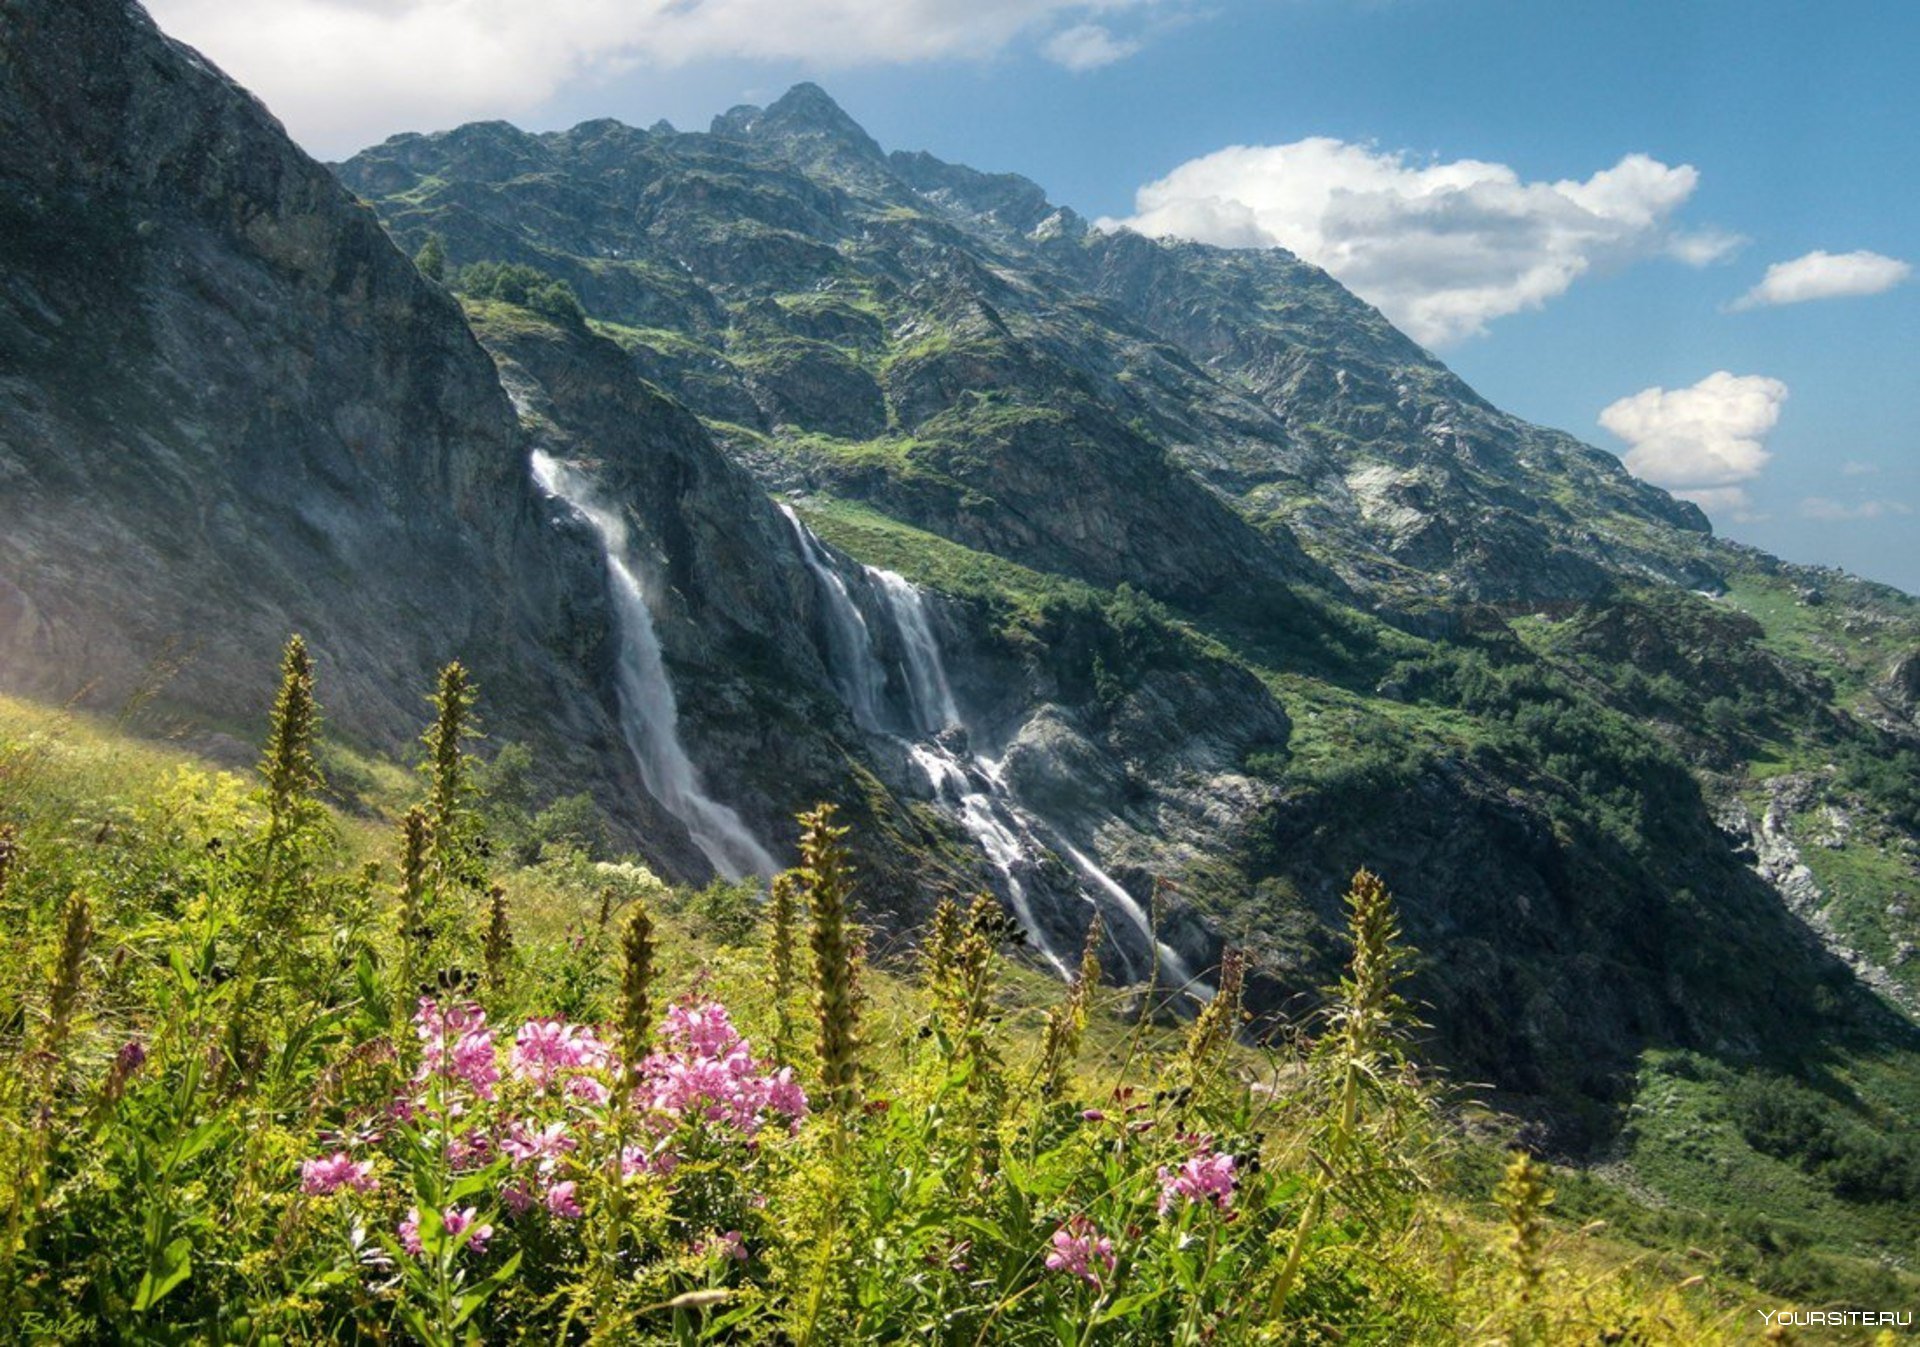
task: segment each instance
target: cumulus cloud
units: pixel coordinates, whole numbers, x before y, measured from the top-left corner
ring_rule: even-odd
[[[1623,459],[1632,473],[1710,510],[1750,519],[1751,501],[1744,484],[1758,478],[1772,457],[1764,442],[1777,423],[1789,390],[1783,382],[1772,378],[1717,371],[1689,387],[1674,389],[1652,387],[1608,405],[1599,415],[1599,424],[1630,445]]]
[[[1042,48],[1043,54],[1049,59],[1069,70],[1077,72],[1094,69],[1111,64],[1139,51],[1140,42],[1120,39],[1103,25],[1082,23],[1063,29],[1051,37]]]
[[[1799,506],[1801,515],[1809,519],[1824,522],[1839,522],[1871,520],[1894,516],[1908,516],[1914,512],[1910,506],[1897,501],[1877,500],[1848,503],[1825,497],[1811,496],[1802,499]]]
[[[1912,264],[1867,250],[1834,254],[1817,250],[1791,260],[1770,265],[1761,282],[1731,305],[1734,310],[1798,303],[1821,299],[1864,296],[1881,293],[1907,280],[1912,274]]]
[[[1672,218],[1696,189],[1698,171],[1633,153],[1584,180],[1525,181],[1507,165],[1468,159],[1420,164],[1404,154],[1320,136],[1275,146],[1234,146],[1194,159],[1137,190],[1134,215],[1102,224],[1235,247],[1283,246],[1329,271],[1420,341],[1437,346],[1481,333],[1492,319],[1544,305],[1593,268],[1659,253],[1699,266],[1724,258],[1744,240],[1721,232],[1680,232]]]
[[[569,83],[606,78],[641,66],[674,67],[708,59],[791,60],[829,68],[954,58],[983,58],[1055,29],[1046,52],[1068,68],[1083,69],[1122,58],[1135,47],[1092,18],[1155,4],[1157,0],[545,0],[253,0],[147,0],[150,11],[168,33],[197,47],[267,102],[300,140],[323,153],[343,153],[400,129],[436,129],[474,118],[520,116],[542,105]]]

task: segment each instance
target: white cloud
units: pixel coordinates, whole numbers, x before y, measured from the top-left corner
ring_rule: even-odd
[[[1335,275],[1420,341],[1438,345],[1481,333],[1491,319],[1544,305],[1592,268],[1662,253],[1698,266],[1721,259],[1744,240],[1720,232],[1676,232],[1670,221],[1698,184],[1697,170],[1633,153],[1583,181],[1528,182],[1507,165],[1467,159],[1420,164],[1406,155],[1326,137],[1273,146],[1233,146],[1189,161],[1137,191],[1134,216],[1101,224],[1237,247],[1284,246]]]
[[[1598,423],[1630,445],[1623,459],[1632,473],[1708,509],[1750,520],[1752,503],[1744,485],[1759,476],[1772,457],[1764,441],[1776,425],[1789,390],[1783,382],[1762,376],[1742,376],[1719,370],[1689,387],[1679,389],[1649,388],[1608,405],[1600,414]]]
[[[1072,68],[1087,68],[1123,57],[1135,46],[1090,21],[1098,15],[1155,4],[1157,0],[545,0],[252,0],[148,0],[148,8],[168,33],[197,47],[264,100],[302,142],[324,154],[344,153],[402,129],[432,130],[477,118],[517,117],[537,108],[568,84],[605,78],[640,66],[675,67],[710,59],[787,60],[829,68],[953,58],[984,58],[1064,23],[1047,45],[1050,55]]]
[[[1140,42],[1116,38],[1110,30],[1102,25],[1083,23],[1063,29],[1047,41],[1041,49],[1047,58],[1069,70],[1079,72],[1107,66],[1140,50]]]
[[[1910,278],[1913,268],[1907,262],[1865,250],[1838,255],[1816,250],[1793,260],[1770,265],[1760,283],[1729,306],[1735,311],[1831,298],[1864,296],[1882,293]]]
[[[1900,501],[1872,500],[1850,504],[1824,497],[1806,497],[1801,500],[1799,509],[1802,516],[1813,520],[1825,522],[1839,522],[1869,520],[1892,516],[1907,516],[1913,513],[1912,508]]]
[[[1877,475],[1881,468],[1876,464],[1859,460],[1849,460],[1842,465],[1841,470],[1843,476],[1852,477]]]

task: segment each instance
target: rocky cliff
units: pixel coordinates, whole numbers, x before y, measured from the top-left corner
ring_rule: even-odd
[[[256,100],[119,0],[9,4],[0,19],[0,559],[0,669],[9,688],[115,708],[148,693],[202,725],[254,737],[280,642],[298,629],[315,645],[334,727],[366,744],[396,750],[418,732],[434,666],[457,655],[474,665],[502,730],[538,739],[589,779],[608,779],[612,725],[592,676],[606,628],[596,556],[527,482],[521,434],[507,396],[449,294],[424,282],[364,208],[297,149]]]

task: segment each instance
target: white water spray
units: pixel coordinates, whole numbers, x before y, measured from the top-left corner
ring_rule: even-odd
[[[869,567],[866,572],[876,583],[901,637],[915,721],[923,734],[935,734],[961,723],[937,642],[932,631],[921,592],[897,573]]]
[[[922,592],[899,574],[867,566],[864,572],[899,645],[908,704],[907,722],[922,738],[905,746],[939,802],[974,840],[1003,881],[1009,906],[1035,948],[1065,978],[1073,975],[1066,961],[1049,945],[1033,910],[1033,896],[1023,876],[1048,849],[1040,839],[1059,832],[1018,805],[997,761],[979,754],[965,761],[940,738],[947,729],[967,729],[958,710]],[[830,631],[829,644],[835,679],[859,725],[873,731],[885,722],[886,677],[873,642],[873,630],[824,546],[789,507],[782,506],[802,554],[824,597]],[[1062,840],[1057,843],[1084,877],[1082,896],[1092,904],[1116,907],[1144,950],[1155,950],[1168,980],[1204,995],[1207,989],[1176,950],[1155,938],[1149,916],[1127,890],[1083,852]]]
[[[824,547],[788,505],[781,504],[777,507],[790,525],[802,556],[827,605],[827,625],[832,649],[829,669],[857,725],[870,732],[884,731],[885,677],[873,647],[872,636],[864,617]]]
[[[1207,985],[1195,975],[1183,957],[1169,945],[1155,937],[1149,915],[1129,891],[1085,854],[1069,843],[1063,843],[1063,848],[1083,874],[1111,898],[1126,916],[1144,942],[1156,949],[1160,964],[1170,976],[1161,982],[1170,981],[1175,987],[1193,990],[1204,995]]]
[[[530,459],[535,480],[550,495],[567,503],[591,525],[601,542],[609,572],[619,650],[615,673],[622,731],[648,793],[685,826],[692,840],[716,871],[729,880],[772,875],[779,868],[732,809],[706,796],[677,732],[677,706],[645,596],[627,560],[627,529],[623,519],[595,499],[592,484],[580,472],[537,450]]]

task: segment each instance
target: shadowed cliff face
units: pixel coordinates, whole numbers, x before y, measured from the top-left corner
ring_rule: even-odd
[[[274,653],[289,631],[303,630],[316,650],[331,724],[351,737],[393,750],[417,734],[434,666],[457,655],[476,669],[496,732],[539,740],[570,771],[603,781],[611,728],[591,673],[603,656],[603,586],[594,550],[527,483],[521,432],[492,367],[448,295],[423,281],[366,210],[288,141],[262,106],[191,52],[161,36],[137,7],[105,0],[27,2],[0,20],[0,599],[0,677],[10,688],[113,707],[160,677],[162,703],[250,737],[271,691]]]

